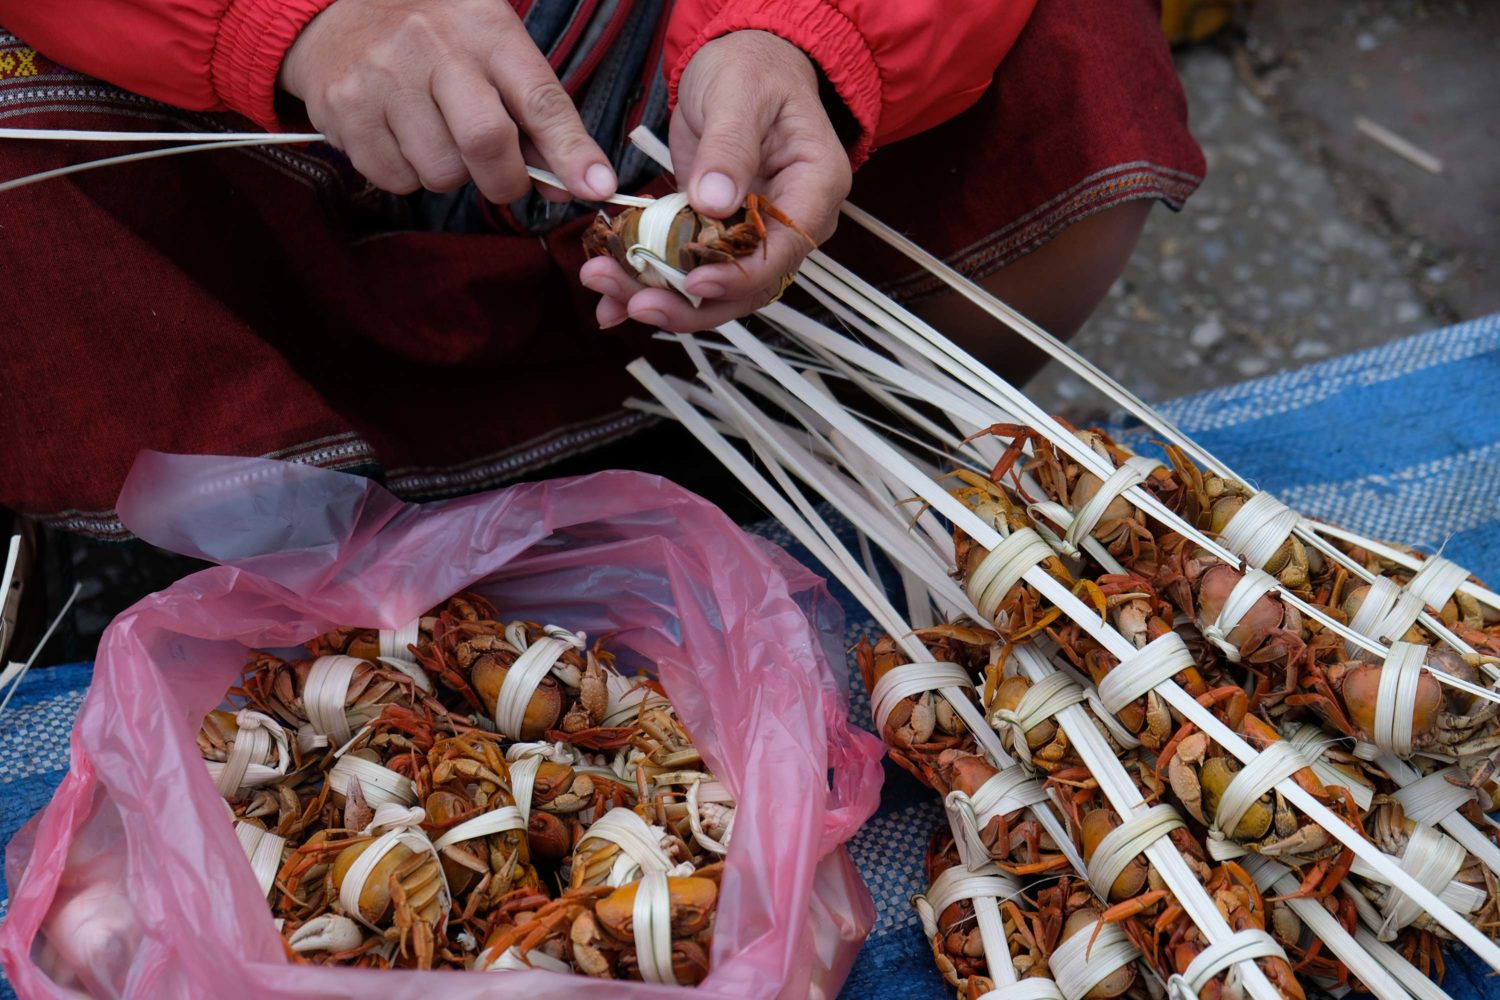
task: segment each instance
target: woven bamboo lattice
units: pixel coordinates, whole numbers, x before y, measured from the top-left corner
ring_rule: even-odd
[[[919,907],[941,969],[968,997],[1021,980],[1046,996],[1017,897],[1055,923],[1041,946],[1063,997],[1242,990],[1256,997],[1299,995],[1299,975],[1324,988],[1348,974],[1377,997],[1445,995],[1406,955],[1428,964],[1436,941],[1456,938],[1497,969],[1492,929],[1500,851],[1479,804],[1489,805],[1496,636],[1485,631],[1500,603],[1451,561],[1413,555],[1301,517],[1263,493],[1075,353],[856,208],[844,213],[910,256],[1007,325],[1043,346],[1173,445],[1171,469],[1061,425],[939,333],[819,252],[799,272],[799,284],[843,327],[839,331],[779,303],[759,314],[786,346],[773,349],[739,323],[719,328],[723,339],[678,338],[697,365],[697,383],[663,377],[639,361],[632,369],[657,402],[639,404],[682,421],[865,605],[890,638],[865,656],[876,721],[897,760],[946,796],[955,850],[970,871],[1070,868],[1099,898],[1080,901],[1054,874],[1014,887],[992,876],[972,898],[957,893],[948,868]],[[1034,816],[1042,853],[997,849],[988,832],[1025,825]],[[904,617],[879,582],[868,547],[880,547],[900,572]],[[843,546],[818,512],[821,498],[850,520],[860,534],[860,557]],[[1144,857],[1155,899],[1122,903],[1118,889]],[[1076,926],[1101,914],[1126,932],[1079,946]],[[1332,663],[1336,676],[1291,692],[1276,689],[1298,670]],[[1155,593],[1171,558],[1187,599],[1174,609]],[[1254,810],[1269,810],[1275,835],[1246,827]],[[1008,946],[996,941],[992,901],[1007,915]],[[850,387],[864,391],[870,404],[848,405]],[[950,623],[989,633],[958,637]],[[1193,766],[1179,766],[1195,733]],[[1232,682],[1206,692],[1205,675]],[[1057,764],[1082,764],[1085,781]],[[740,438],[758,465],[728,441]],[[1061,821],[1071,840],[1050,835]]]
[[[1489,817],[1496,746],[1500,599],[1447,559],[1416,555],[1298,515],[1245,480],[1086,360],[856,207],[845,214],[918,262],[1002,323],[1041,346],[1168,442],[1170,465],[1131,455],[1101,435],[1067,428],[935,330],[822,253],[811,254],[797,280],[841,329],[777,303],[758,315],[784,346],[773,348],[739,322],[720,327],[721,340],[676,336],[697,367],[696,382],[662,376],[640,361],[631,370],[654,398],[635,405],[680,420],[865,605],[888,638],[860,651],[876,721],[895,759],[944,796],[952,837],[931,852],[932,891],[915,901],[940,968],[963,996],[1066,997],[1244,995],[1269,1000],[1353,980],[1380,998],[1446,996],[1429,975],[1442,941],[1458,941],[1500,972],[1500,949],[1492,939],[1500,890],[1500,849]],[[851,552],[820,513],[825,500],[857,528],[859,553]],[[645,245],[631,259],[674,288],[681,280]],[[899,597],[888,595],[872,553],[878,548],[898,570]],[[184,151],[252,141],[252,137],[195,135]],[[662,144],[642,133],[635,141],[669,168]]]

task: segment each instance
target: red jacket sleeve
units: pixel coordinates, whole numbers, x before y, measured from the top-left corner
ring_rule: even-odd
[[[0,0],[0,23],[53,60],[137,93],[192,110],[239,112],[267,128],[276,128],[275,83],[284,54],[304,25],[333,0],[14,0]]]
[[[678,81],[690,58],[706,42],[736,30],[755,29],[771,32],[797,45],[818,64],[858,122],[862,133],[850,154],[856,166],[862,162],[872,148],[929,129],[972,105],[988,86],[997,67],[1023,28],[1037,0],[704,0],[678,0],[669,23],[665,58],[668,80],[674,102]]]

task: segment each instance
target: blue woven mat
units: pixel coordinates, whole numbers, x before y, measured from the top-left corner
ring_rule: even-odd
[[[1493,584],[1500,575],[1500,317],[1488,317],[1291,372],[1189,397],[1161,407],[1169,417],[1260,488],[1271,490],[1294,507],[1373,535],[1447,553]],[[849,1000],[938,1000],[951,996],[934,970],[909,898],[925,888],[921,867],[927,841],[942,819],[935,797],[889,764],[881,809],[849,847],[875,898],[879,918],[842,994]],[[67,768],[68,732],[91,674],[88,664],[33,671],[0,723],[0,844],[45,803]],[[1455,997],[1500,996],[1500,990],[1466,954],[1453,954],[1445,987]],[[848,615],[848,644],[877,631],[847,593],[838,593]],[[856,722],[870,729],[869,704],[856,675],[851,708]],[[1128,425],[1118,428],[1122,441],[1150,452],[1150,435]],[[752,529],[808,559],[773,522]],[[0,978],[0,1000],[14,995]],[[0,887],[0,920],[7,910],[4,890]]]

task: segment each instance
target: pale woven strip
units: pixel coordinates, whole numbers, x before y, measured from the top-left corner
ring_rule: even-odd
[[[376,810],[385,805],[408,806],[417,801],[417,791],[413,782],[406,776],[361,757],[346,755],[339,758],[328,773],[328,785],[340,795],[348,795],[349,779],[358,779],[365,801]]]
[[[1066,531],[1076,519],[1073,513],[1059,503],[1049,500],[1038,500],[1027,508],[1040,533],[1059,553],[1072,557],[1078,555],[1078,551],[1070,551],[1070,544],[1046,527],[1044,522],[1049,521]],[[1103,545],[1091,537],[1085,537],[1078,548],[1092,556],[1108,573],[1125,574],[1127,570]]]
[[[339,901],[345,913],[378,933],[381,929],[364,918],[359,905],[359,900],[366,883],[382,859],[400,843],[416,853],[428,852],[437,866],[441,883],[441,912],[446,913],[451,897],[447,882],[433,844],[420,829],[420,824],[427,816],[421,808],[405,808],[388,804],[378,807],[372,824],[363,832],[371,834],[384,831],[359,854],[346,874],[339,891]]]
[[[1034,529],[1022,528],[1005,537],[1000,543],[985,555],[966,582],[967,593],[986,621],[992,621],[1005,598],[1026,572],[1053,555],[1052,550]]]
[[[1461,913],[1471,913],[1485,902],[1484,892],[1454,880],[1467,858],[1467,853],[1460,844],[1429,826],[1418,824],[1409,837],[1399,864],[1412,877]],[[1399,930],[1409,925],[1424,913],[1424,909],[1397,890],[1391,888],[1380,914],[1380,920],[1373,924],[1377,937],[1384,941],[1394,940]],[[1360,859],[1356,859],[1351,870],[1362,877],[1385,881]]]
[[[1391,797],[1401,805],[1407,818],[1419,824],[1435,826],[1469,802],[1477,797],[1477,791],[1466,784],[1464,774],[1456,767],[1449,767],[1423,776],[1392,793]]]
[[[426,693],[432,693],[432,687],[431,680],[418,664],[411,660],[392,656],[381,656],[377,657],[378,662],[398,672],[411,679],[416,686]]]
[[[1380,577],[1369,584],[1363,602],[1350,621],[1350,628],[1361,635],[1378,638],[1376,634],[1381,624],[1392,613],[1401,591],[1394,582],[1384,577]],[[1353,641],[1345,640],[1345,652],[1353,656],[1361,651]]]
[[[225,798],[232,798],[242,790],[272,783],[284,777],[290,762],[288,737],[279,722],[263,713],[243,709],[234,714],[237,730],[225,762],[205,761],[218,792]],[[261,763],[274,745],[276,752],[276,762],[273,766]]]
[[[1367,952],[1371,959],[1393,974],[1400,984],[1415,1000],[1452,1000],[1448,994],[1429,978],[1405,960],[1401,954],[1379,939],[1364,926],[1357,926],[1354,935],[1356,942]]]
[[[962,860],[970,870],[979,870],[992,861],[979,833],[993,817],[1036,805],[1039,818],[1044,813],[1047,794],[1044,786],[1018,763],[997,771],[971,796],[956,788],[945,797],[944,806],[955,834],[955,842]]]
[[[1014,709],[998,709],[991,714],[991,725],[1008,725],[1013,732],[1012,748],[1027,766],[1032,766],[1031,752],[1027,739],[1027,733],[1041,723],[1049,720],[1064,708],[1086,701],[1087,696],[1083,688],[1065,673],[1057,672],[1030,686]]]
[[[635,812],[625,807],[615,807],[589,827],[578,846],[591,839],[598,839],[618,846],[622,852],[624,864],[617,860],[608,882],[613,885],[623,885],[641,873],[691,873],[691,866],[675,865],[661,846],[662,832],[650,826]]]
[[[1128,939],[1118,924],[1106,924],[1101,929],[1095,920],[1059,944],[1047,961],[1058,988],[1066,1000],[1081,1000],[1107,977],[1140,957],[1140,953]],[[1092,940],[1096,927],[1099,931],[1097,939]]]
[[[1111,830],[1099,843],[1087,865],[1088,877],[1100,899],[1108,899],[1111,887],[1122,872],[1155,841],[1166,836],[1173,830],[1186,825],[1172,805],[1158,804],[1133,815]]]
[[[1196,661],[1183,640],[1176,632],[1167,632],[1124,658],[1098,684],[1099,695],[1108,712],[1116,715],[1126,706],[1159,686],[1168,682],[1179,673],[1196,665]]]
[[[318,657],[310,668],[304,685],[303,696],[304,709],[308,720],[315,732],[328,736],[333,743],[342,744],[351,740],[352,732],[346,712],[346,703],[349,686],[357,669],[366,663],[362,660],[348,655]]]
[[[1391,649],[1382,666],[1377,695],[1373,737],[1375,747],[1404,758],[1412,753],[1412,729],[1419,683],[1422,676],[1428,647],[1401,641],[1391,643]]]
[[[546,751],[530,751],[510,760],[509,775],[511,786],[510,790],[524,822],[528,823],[533,803],[535,783],[540,767],[547,755]],[[508,750],[507,757],[511,757]]]
[[[484,966],[484,970],[491,972],[516,971],[527,971],[533,969],[541,969],[553,972],[571,974],[575,971],[570,965],[539,950],[532,950],[523,957],[517,949],[513,946]]]
[[[688,294],[683,283],[684,273],[667,263],[669,235],[676,216],[684,209],[690,208],[688,194],[681,192],[674,192],[655,200],[642,209],[638,221],[637,242],[626,250],[626,259],[638,273],[643,284],[661,288],[671,288],[683,294],[695,308],[701,305],[701,298]]]
[[[1228,640],[1229,633],[1233,631],[1261,598],[1273,592],[1277,584],[1275,579],[1261,569],[1249,568],[1232,589],[1214,621],[1202,629],[1203,636],[1220,648],[1231,662],[1238,663],[1242,660],[1239,648]]]
[[[503,806],[458,824],[444,833],[432,845],[439,851],[451,845],[491,835],[526,830],[528,825],[516,806]]]
[[[1168,982],[1168,991],[1173,1000],[1195,1000],[1209,981],[1222,972],[1243,961],[1262,958],[1282,957],[1283,953],[1279,945],[1263,930],[1245,929],[1220,942],[1210,945],[1193,960],[1183,974],[1172,976]],[[1238,977],[1238,970],[1231,970],[1225,986],[1231,986]],[[1232,988],[1225,992],[1233,996],[1236,991]]]
[[[417,645],[420,640],[420,616],[400,628],[392,630],[382,629],[378,630],[378,647],[380,656],[408,660],[413,658],[409,647]]]
[[[639,679],[633,679],[611,672],[607,678],[608,708],[600,726],[609,727],[618,726],[650,708],[668,706],[670,702]]]
[[[1023,979],[1015,983],[999,986],[981,995],[977,1000],[1061,1000],[1062,995],[1054,981],[1044,977],[1035,976]]]
[[[895,667],[885,673],[871,691],[872,715],[877,732],[883,732],[892,711],[904,698],[945,687],[974,688],[974,681],[962,667],[954,663],[939,661],[909,663]]]
[[[1407,994],[1388,971],[1389,964],[1376,960],[1337,920],[1320,901],[1306,898],[1287,898],[1285,902],[1312,933],[1315,939],[1323,941],[1361,983],[1379,1000],[1407,1000]],[[1300,889],[1300,882],[1290,869],[1262,855],[1249,855],[1241,863],[1265,896],[1274,892],[1289,897]]]
[[[512,739],[519,739],[524,725],[525,712],[538,686],[568,649],[586,649],[586,638],[580,633],[575,633],[553,626],[547,626],[545,636],[530,644],[510,666],[501,685],[494,711],[494,720],[499,731]]]
[[[237,820],[235,827],[237,837],[246,854],[258,884],[264,895],[269,895],[280,867],[282,852],[286,844],[286,839],[252,823]]]
[[[1296,528],[1300,520],[1300,516],[1265,490],[1253,495],[1231,518],[1220,536],[1221,543],[1231,551],[1244,557],[1250,567],[1262,569]]]
[[[639,968],[644,982],[671,985],[678,985],[672,966],[672,940],[670,891],[666,873],[661,871],[648,871],[641,877],[634,900],[633,917],[633,938]]]
[[[720,798],[710,798],[700,799],[706,786],[717,786],[717,791],[711,790],[707,793],[711,796],[718,794],[729,795],[728,790],[715,781],[700,782],[695,781],[688,785],[686,796],[690,828],[697,843],[707,851],[722,856],[727,855],[728,844],[732,838],[734,821],[738,814],[737,811],[732,812],[726,825],[722,841],[712,838],[705,832],[701,814],[702,805],[720,803],[727,800]]]
[[[1440,612],[1469,578],[1469,571],[1462,566],[1441,556],[1433,555],[1424,560],[1420,567],[1407,583],[1405,589],[1416,597],[1424,605]]]
[[[1275,786],[1308,765],[1307,759],[1295,745],[1288,741],[1273,742],[1235,774],[1221,796],[1210,830],[1210,837],[1207,846],[1210,855],[1216,860],[1222,861],[1243,856],[1247,851],[1233,840],[1233,834],[1249,809],[1260,797],[1272,791]]]
[[[891,712],[904,698],[930,691],[938,692],[948,703],[985,752],[994,760],[1003,760],[1004,749],[998,737],[968,694],[975,689],[974,681],[960,665],[942,661],[917,660],[893,668],[882,675],[871,692],[872,715],[877,733],[883,733]]]
[[[946,869],[934,882],[926,895],[936,918],[954,903],[967,899],[972,904],[990,977],[998,982],[1014,982],[1016,978],[997,900],[1014,898],[1021,893],[1020,884],[991,865],[982,872],[973,872],[962,867]]]
[[[1400,859],[1381,854],[1383,862],[1413,878],[1444,905],[1462,914],[1471,914],[1484,905],[1486,898],[1484,891],[1451,878],[1439,886],[1440,866],[1462,863],[1462,854],[1453,850],[1454,840],[1444,845],[1442,835],[1428,827],[1418,826],[1415,830],[1428,832],[1409,838],[1406,852]],[[1403,916],[1397,910],[1405,910],[1413,921],[1423,910],[1419,906],[1414,913],[1410,908],[1410,902],[1394,892],[1388,895],[1386,909],[1378,911],[1362,893],[1354,892],[1349,894],[1363,922],[1375,930],[1383,940],[1390,940],[1400,927],[1381,931],[1389,916]],[[1351,869],[1354,875],[1390,886],[1392,880],[1361,858],[1356,858]],[[1411,853],[1413,843],[1430,852],[1419,858]],[[1414,872],[1413,867],[1427,868],[1420,877]]]
[[[1300,722],[1288,735],[1288,741],[1299,748],[1307,758],[1313,771],[1325,786],[1338,786],[1347,789],[1360,809],[1370,810],[1375,793],[1373,788],[1356,780],[1325,758],[1324,751],[1330,739],[1327,733],[1318,726]]]
[[[1128,489],[1145,481],[1155,469],[1163,467],[1161,461],[1138,455],[1129,458],[1104,480],[1099,489],[1079,510],[1077,515],[1067,529],[1064,538],[1067,554],[1077,556],[1083,540],[1090,537],[1099,524],[1108,507]]]

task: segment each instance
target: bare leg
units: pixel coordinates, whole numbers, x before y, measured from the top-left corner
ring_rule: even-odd
[[[1153,202],[1136,199],[1104,210],[1073,224],[1038,249],[1018,259],[981,281],[986,289],[1049,332],[1063,339],[1070,338],[1086,321],[1121,274],[1137,242]],[[1048,357],[959,295],[950,293],[915,304],[913,310],[1016,385],[1025,382],[1044,365]]]

